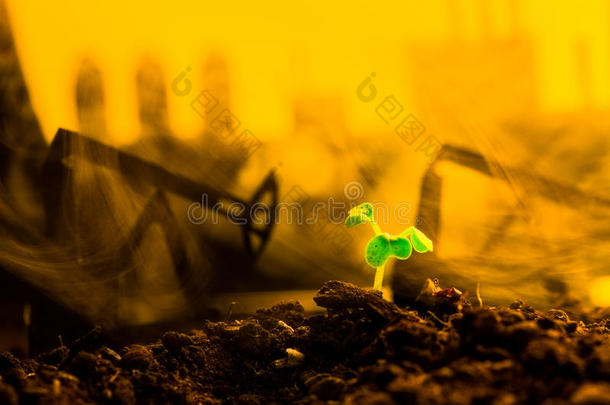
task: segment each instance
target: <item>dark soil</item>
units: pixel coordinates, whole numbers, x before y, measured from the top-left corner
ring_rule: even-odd
[[[326,309],[326,314],[307,317],[298,302],[281,303],[269,309],[262,309],[246,320],[226,322],[205,322],[200,329],[187,334],[167,332],[154,344],[128,346],[115,352],[104,345],[103,334],[99,328],[68,346],[61,346],[33,360],[20,361],[8,353],[0,354],[0,402],[10,404],[82,404],[97,403],[130,404],[208,404],[227,403],[250,404],[288,403],[406,404],[610,404],[610,332],[605,321],[591,322],[574,321],[562,310],[539,312],[518,301],[509,308],[472,306],[454,289],[443,290],[430,284],[423,292],[416,309],[404,309],[382,299],[379,294],[340,281],[328,281],[314,298],[317,304]]]

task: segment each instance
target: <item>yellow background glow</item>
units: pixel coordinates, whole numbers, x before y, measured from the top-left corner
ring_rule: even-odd
[[[57,2],[8,0],[9,13],[26,79],[31,90],[34,107],[42,123],[46,137],[50,139],[58,126],[76,128],[73,89],[77,66],[83,56],[92,58],[102,70],[107,97],[109,129],[115,143],[129,142],[137,137],[138,129],[134,90],[134,78],[137,61],[148,54],[160,62],[164,70],[169,92],[169,81],[187,66],[193,66],[192,78],[195,89],[202,87],[201,66],[209,52],[220,50],[228,62],[235,114],[263,139],[277,137],[288,132],[292,124],[290,101],[303,92],[336,95],[344,99],[348,128],[359,131],[378,130],[384,125],[354,95],[356,85],[372,71],[378,72],[378,84],[394,94],[411,110],[417,110],[408,73],[411,67],[407,50],[410,44],[460,41],[468,43],[524,36],[530,39],[534,52],[533,66],[540,111],[565,112],[587,107],[607,108],[610,104],[609,2],[599,0],[586,2],[497,0],[431,1],[328,2],[324,1],[259,3],[194,1],[157,2],[93,1],[62,0]],[[179,136],[194,135],[202,125],[185,101],[169,94],[170,124]]]

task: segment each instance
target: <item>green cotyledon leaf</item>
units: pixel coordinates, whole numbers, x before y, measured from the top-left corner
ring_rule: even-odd
[[[395,257],[399,259],[404,260],[408,259],[411,255],[412,251],[412,245],[410,241],[405,237],[397,235],[392,235],[389,239],[391,251],[391,254]]]
[[[419,253],[423,253],[429,251],[433,251],[433,242],[422,232],[416,228],[413,228],[413,231],[411,235],[411,241],[413,245],[414,250]]]
[[[365,260],[371,267],[376,268],[384,265],[390,256],[392,252],[390,245],[389,237],[385,234],[381,235],[378,235],[374,237],[368,242],[365,253]]]
[[[368,222],[368,220],[365,216],[359,215],[351,215],[346,219],[345,224],[348,228]]]

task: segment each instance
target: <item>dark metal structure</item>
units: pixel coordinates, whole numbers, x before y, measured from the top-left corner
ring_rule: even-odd
[[[474,151],[451,145],[444,145],[428,168],[422,179],[420,191],[420,200],[416,216],[418,228],[433,239],[437,248],[442,230],[442,218],[441,205],[443,198],[443,179],[437,172],[438,166],[444,162],[453,163],[462,168],[471,169],[488,177],[508,183],[515,178],[528,179],[520,184],[526,195],[536,195],[558,204],[573,208],[600,207],[610,208],[610,200],[603,196],[581,190],[577,187],[550,179],[526,168],[496,165],[484,156]],[[466,286],[473,297],[476,290],[476,282],[437,255],[436,251],[423,255],[416,255],[408,261],[395,261],[393,281],[394,299],[399,304],[407,304],[416,299],[427,277],[439,277],[444,284]],[[504,231],[519,217],[514,212],[510,212],[500,220],[483,244],[483,252],[501,243],[506,234]],[[561,284],[561,280],[544,280],[550,285]],[[494,266],[503,266],[501,262]]]

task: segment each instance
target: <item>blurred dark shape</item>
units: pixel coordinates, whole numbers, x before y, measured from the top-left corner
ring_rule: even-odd
[[[239,243],[217,244],[227,258],[221,264],[223,273],[211,269],[214,256],[207,244],[189,234],[205,232],[177,219],[172,212],[171,194],[192,202],[200,202],[205,193],[211,205],[221,200],[225,205],[237,202],[243,204],[247,214],[253,204],[263,199],[271,203],[271,214],[277,201],[277,186],[273,172],[268,175],[250,201],[240,200],[228,193],[226,183],[221,189],[190,178],[215,178],[214,164],[200,152],[172,137],[169,127],[164,76],[159,65],[149,60],[143,62],[136,76],[142,136],[142,141],[133,146],[145,158],[140,158],[106,145],[107,131],[103,79],[96,65],[88,58],[82,62],[74,88],[79,126],[89,137],[65,130],[59,130],[49,149],[32,109],[11,36],[4,4],[0,1],[0,194],[0,229],[4,242],[0,247],[2,294],[2,323],[29,337],[31,352],[37,352],[54,345],[60,333],[68,340],[81,334],[95,321],[112,328],[121,327],[127,335],[137,336],[137,328],[122,323],[119,302],[122,288],[128,292],[148,294],[140,279],[148,267],[149,253],[162,254],[166,247],[172,265],[178,289],[175,293],[184,295],[187,305],[177,323],[205,314],[211,316],[207,300],[212,284],[216,290],[231,290],[231,281],[224,272],[239,269],[234,274],[247,273],[245,277],[235,276],[243,283],[257,278],[252,271],[252,262],[265,248],[275,221],[271,217],[265,226],[255,226],[247,217],[242,227],[246,254],[240,254]],[[149,250],[141,251],[143,241],[152,228],[161,229],[163,241],[155,239]],[[176,174],[165,167],[177,168],[187,175]],[[29,348],[15,345],[16,350],[26,353]],[[10,342],[0,342],[3,349],[14,344]]]
[[[135,143],[124,148],[124,150],[141,158],[163,166],[173,172],[191,178],[198,179],[211,177],[201,170],[201,157],[196,148],[181,141],[172,134],[169,124],[165,75],[159,62],[151,57],[141,59],[139,63],[135,77],[138,110],[140,126],[140,135]],[[143,193],[154,194],[155,190],[137,180],[129,179],[131,186]]]
[[[69,162],[51,162],[47,160],[43,173],[46,180],[43,185],[43,199],[46,211],[47,233],[54,241],[72,249],[76,257],[91,255],[100,246],[106,246],[114,241],[125,217],[117,214],[119,202],[116,197],[119,190],[110,173],[98,169],[79,157],[86,153],[99,153],[95,160],[104,162],[104,166],[111,167],[116,164],[116,155],[112,152],[103,154],[98,150],[85,151],[85,145],[76,142],[65,146],[75,149],[65,154],[72,157]],[[82,132],[95,139],[104,140],[108,137],[106,121],[106,112],[103,82],[100,70],[90,59],[84,59],[81,63],[75,85],[75,98],[79,126]]]
[[[86,332],[87,323],[73,311],[49,298],[45,289],[28,279],[32,274],[20,270],[20,258],[16,252],[18,243],[28,243],[44,252],[45,244],[32,229],[42,227],[42,215],[38,188],[41,184],[40,167],[47,153],[48,148],[32,106],[16,52],[4,1],[0,1],[0,208],[0,232],[4,247],[9,249],[1,255],[0,278],[0,322],[2,326],[2,339],[0,343],[1,349],[15,349],[20,355],[55,346],[57,336],[61,329],[68,340]],[[42,285],[45,280],[41,278]]]
[[[165,166],[177,173],[188,175],[192,168],[187,162],[192,163],[199,161],[196,151],[179,141],[172,135],[169,125],[167,106],[167,94],[165,86],[165,75],[158,61],[149,57],[141,59],[135,76],[138,111],[140,124],[140,136],[136,142],[125,149],[143,158]]]
[[[35,177],[36,170],[45,153],[46,145],[40,126],[35,116],[20,66],[11,31],[8,21],[8,16],[4,1],[0,1],[0,180],[5,188],[9,188],[13,197],[18,196],[24,191],[19,186],[19,177],[31,180]]]
[[[145,58],[140,63],[136,75],[136,88],[138,103],[138,107],[141,129],[141,133],[142,137],[170,135],[169,122],[167,107],[167,98],[165,78],[162,68],[156,60]]]
[[[397,161],[400,155],[400,149],[389,147],[387,143],[373,141],[374,137],[353,137],[350,142],[350,153],[356,163],[356,168],[362,179],[370,187],[375,189],[386,175],[392,166],[392,163]]]
[[[171,173],[162,167],[73,132],[60,129],[52,142],[44,173],[54,173],[57,177],[47,179],[49,184],[61,184],[66,182],[65,175],[70,176],[71,167],[67,167],[59,174],[56,166],[65,164],[76,153],[82,153],[78,158],[87,159],[90,163],[103,166],[105,162],[103,156],[110,154],[116,156],[116,165],[108,168],[129,179],[154,186],[157,190],[150,199],[136,223],[128,246],[138,245],[135,241],[141,239],[142,228],[148,228],[151,223],[173,217],[164,193],[168,192],[176,194],[194,202],[200,202],[202,194],[207,196],[207,205],[201,209],[208,209],[221,200],[231,203],[240,203],[246,208],[242,214],[243,222],[239,223],[243,228],[244,240],[249,253],[254,259],[261,253],[267,242],[274,224],[273,216],[263,227],[255,226],[249,216],[250,207],[264,198],[269,197],[271,204],[270,215],[273,215],[277,201],[277,185],[272,171],[256,191],[251,201],[242,200],[223,190],[219,190],[209,185],[198,183],[182,176]],[[170,246],[177,246],[181,251],[171,252],[175,264],[183,263],[184,249],[181,243],[169,243]],[[54,215],[62,215],[61,211],[55,211],[57,205],[62,206],[63,202],[58,202],[55,194],[46,199]],[[172,240],[182,241],[176,233],[177,222],[171,219],[167,237]],[[227,216],[228,212],[224,206],[218,210],[220,215]],[[119,255],[119,261],[129,256],[128,252]],[[159,212],[167,214],[166,218],[158,217]],[[124,267],[120,265],[115,267],[120,270]],[[252,239],[259,239],[256,243]]]
[[[505,122],[502,127],[509,133],[526,135],[520,139],[525,145],[530,154],[521,158],[522,165],[534,159],[538,170],[552,170],[554,177],[559,180],[575,184],[595,186],[599,191],[608,193],[610,189],[598,185],[607,179],[598,177],[604,174],[604,162],[610,151],[610,145],[607,134],[610,129],[606,111],[581,111],[571,114],[550,114],[540,117],[533,121],[516,118]]]
[[[141,135],[135,143],[125,148],[129,152],[162,165],[176,173],[223,188],[232,187],[239,172],[248,158],[247,152],[240,141],[240,135],[230,125],[240,124],[236,118],[234,123],[224,122],[233,116],[229,108],[229,98],[228,77],[223,59],[217,56],[212,56],[204,69],[206,76],[207,89],[217,104],[211,114],[206,114],[203,118],[204,132],[200,140],[183,141],[173,136],[169,126],[165,75],[159,63],[151,58],[141,59],[136,76],[136,84]]]
[[[102,76],[100,71],[91,59],[85,59],[81,63],[77,78],[76,89],[76,101],[79,126],[81,132],[93,138],[103,140],[107,135],[105,100]]]
[[[229,75],[228,67],[224,58],[220,53],[212,52],[207,57],[203,69],[203,77],[204,87],[214,97],[217,104],[215,112],[219,112],[224,109],[230,109],[231,105]],[[205,127],[210,128],[214,119],[214,115],[207,115],[205,118]],[[204,139],[207,143],[209,137],[213,137],[217,134],[211,133],[206,133]]]
[[[490,250],[502,243],[508,234],[507,230],[518,217],[519,211],[504,216],[488,235],[481,252],[476,260],[458,263],[444,260],[437,257],[438,243],[442,226],[442,215],[441,211],[443,180],[436,172],[438,163],[448,161],[510,184],[513,178],[528,179],[519,185],[524,189],[524,195],[538,195],[556,204],[575,209],[598,206],[610,208],[610,200],[603,196],[583,191],[576,187],[549,179],[530,170],[518,167],[501,167],[488,160],[479,153],[453,146],[445,145],[427,171],[422,181],[420,199],[417,216],[418,221],[417,226],[436,243],[435,251],[424,255],[416,255],[408,261],[395,261],[393,283],[394,299],[399,305],[413,303],[426,279],[432,276],[437,277],[443,284],[462,287],[474,297],[478,282],[494,285],[491,280],[474,280],[470,273],[478,266],[491,266],[500,274],[505,273],[513,267],[523,270],[523,276],[513,272],[511,282],[516,285],[520,282],[535,283],[543,282],[543,288],[557,296],[562,287],[568,288],[560,278],[551,279],[537,271],[533,272],[527,271],[530,264],[517,261],[513,263],[505,263],[497,260],[486,260],[484,250]],[[532,303],[542,307],[550,303],[543,301],[543,297],[531,297]],[[492,297],[491,301],[502,300],[507,297]],[[521,291],[522,297],[528,293]]]
[[[203,86],[207,96],[211,97],[212,105],[209,112],[204,115],[204,128],[202,136],[202,153],[205,159],[203,159],[205,171],[214,170],[217,174],[217,184],[230,185],[234,184],[240,171],[244,166],[253,151],[249,149],[248,141],[258,142],[256,136],[247,130],[246,124],[237,117],[232,109],[231,102],[230,76],[225,59],[220,53],[213,52],[208,55],[203,68]]]
[[[567,284],[562,280],[557,278],[551,277],[546,277],[541,281],[543,281],[545,288],[549,291],[559,295],[564,295],[568,293],[569,289]]]
[[[147,262],[139,263],[136,259],[138,249],[152,226],[159,225],[165,239],[162,243],[168,248],[180,292],[184,294],[188,305],[184,312],[185,319],[210,313],[206,299],[211,291],[211,286],[218,290],[231,289],[231,281],[213,268],[214,255],[210,254],[209,245],[198,243],[187,237],[189,231],[174,217],[168,198],[168,192],[195,202],[201,201],[201,195],[207,194],[209,205],[200,209],[205,210],[222,200],[229,204],[236,202],[246,207],[243,227],[243,236],[246,249],[252,259],[256,259],[266,246],[275,222],[272,217],[266,226],[255,226],[247,215],[252,205],[264,198],[270,199],[273,214],[277,198],[277,187],[273,172],[265,179],[250,201],[241,200],[226,192],[172,173],[162,167],[73,132],[61,129],[54,138],[43,170],[46,184],[60,189],[70,184],[74,175],[74,167],[69,162],[79,159],[99,168],[113,172],[130,183],[145,184],[157,190],[151,195],[147,195],[143,209],[138,212],[135,222],[126,233],[111,229],[115,236],[103,246],[95,245],[93,250],[84,255],[78,248],[79,244],[66,243],[65,248],[69,256],[73,255],[78,258],[71,273],[58,280],[69,285],[74,282],[83,283],[96,291],[89,297],[94,298],[93,311],[85,314],[96,322],[112,327],[122,326],[117,305],[117,280],[123,279],[128,292],[146,294],[140,281],[141,271],[147,271]],[[48,190],[43,194],[51,230],[59,229],[74,238],[74,228],[65,225],[71,223],[71,216],[78,213],[65,208],[75,206],[66,203],[62,194]],[[225,245],[226,255],[220,255],[222,270],[229,270],[238,279],[257,278],[253,273],[243,278],[238,276],[242,270],[250,269],[249,257],[235,254],[236,247],[233,243],[230,248]],[[84,299],[85,292],[76,292],[76,302],[67,301],[68,306]],[[108,165],[108,155],[114,156],[114,164]],[[50,292],[58,290],[57,285],[48,285]],[[226,211],[222,208],[219,215],[227,215]],[[100,230],[90,229],[94,234]]]

